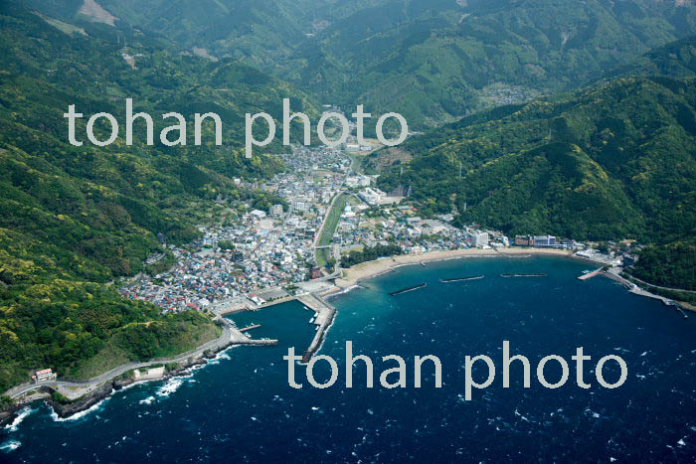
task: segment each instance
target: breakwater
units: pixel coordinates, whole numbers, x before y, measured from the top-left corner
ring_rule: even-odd
[[[441,279],[440,278],[440,282],[445,283],[452,283],[466,281],[480,280],[484,278],[486,276],[482,275],[478,275],[476,276],[472,276],[455,278]]]
[[[302,302],[305,306],[316,312],[312,322],[318,326],[316,333],[308,348],[303,355],[302,362],[307,363],[311,358],[321,347],[326,337],[327,333],[334,321],[337,313],[336,308],[320,296],[311,294],[307,294],[298,298],[298,301]]]
[[[426,283],[423,283],[416,285],[392,292],[389,293],[390,296],[395,296],[420,289],[426,287],[427,285]]]
[[[546,277],[549,275],[545,273],[503,273],[499,275],[504,278],[521,278],[542,277]]]

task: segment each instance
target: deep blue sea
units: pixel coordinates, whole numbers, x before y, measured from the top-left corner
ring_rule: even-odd
[[[187,377],[136,386],[117,394],[80,418],[58,422],[47,406],[37,404],[16,427],[0,431],[1,462],[62,463],[281,463],[304,462],[329,463],[574,462],[696,462],[696,315],[689,319],[655,301],[628,293],[623,287],[601,276],[582,282],[576,278],[592,266],[567,259],[534,257],[498,259],[479,258],[406,267],[366,282],[365,287],[331,299],[340,312],[320,353],[334,357],[344,369],[345,340],[352,340],[355,354],[370,354],[379,375],[384,355],[395,354],[405,357],[410,371],[406,389],[365,388],[362,363],[355,366],[354,388],[346,389],[344,372],[340,372],[337,384],[325,390],[289,388],[286,362],[281,358],[292,345],[302,354],[313,337],[312,313],[297,302],[233,316],[238,325],[263,324],[252,336],[279,338],[280,346],[234,348]],[[585,379],[594,385],[589,391],[576,387],[574,362],[567,385],[553,391],[541,387],[534,376],[530,390],[521,385],[521,367],[512,367],[512,387],[503,389],[500,375],[488,389],[474,392],[472,401],[464,400],[464,356],[488,355],[501,367],[502,340],[510,340],[513,353],[528,356],[534,370],[540,358],[553,353],[569,359],[581,345],[593,361],[587,363]],[[615,391],[600,388],[591,369],[599,357],[610,354],[621,355],[629,367],[628,380]],[[434,389],[432,371],[425,365],[422,389],[413,388],[412,356],[434,354],[443,362],[443,389]],[[444,284],[438,279],[483,274],[483,280]],[[500,273],[548,273],[546,278],[502,278]],[[390,297],[389,292],[425,282],[428,287]],[[326,363],[316,364],[316,378],[327,379]],[[550,380],[558,379],[560,370],[549,363],[547,371]],[[605,370],[608,382],[618,376],[609,362]],[[307,384],[303,366],[297,366],[297,378]]]

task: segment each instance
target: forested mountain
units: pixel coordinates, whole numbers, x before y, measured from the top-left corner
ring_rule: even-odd
[[[289,73],[298,68],[297,80],[318,91],[327,99],[338,99],[342,104],[360,100],[380,109],[390,108],[404,113],[414,124],[425,122],[433,124],[486,107],[525,101],[536,95],[574,89],[623,63],[627,63],[652,48],[693,33],[696,17],[693,5],[665,1],[643,0],[620,1],[594,0],[579,2],[572,0],[471,0],[458,2],[438,0],[434,1],[385,1],[359,11],[333,25],[296,53],[297,62],[291,62]]]
[[[696,34],[668,44],[651,51],[629,65],[618,68],[607,73],[603,78],[608,79],[633,75],[662,75],[674,77],[688,77],[696,74]]]
[[[283,96],[293,96],[297,109],[303,106],[290,86],[232,59],[215,62],[163,48],[145,34],[133,36],[126,47],[99,28],[77,26],[24,8],[20,3],[0,5],[0,276],[0,390],[28,379],[28,370],[48,366],[67,376],[80,376],[107,368],[130,359],[146,359],[188,349],[217,334],[217,330],[206,317],[194,314],[163,316],[160,309],[144,303],[123,300],[108,283],[116,277],[140,272],[148,255],[164,251],[161,242],[186,243],[200,233],[194,226],[215,196],[254,199],[255,193],[236,190],[230,176],[265,177],[283,168],[274,158],[260,155],[249,161],[241,155],[242,123],[246,111],[270,110],[278,115]],[[122,122],[126,97],[135,99],[136,109],[148,111],[155,118],[168,111],[178,111],[190,119],[193,112],[217,111],[225,122],[225,145],[217,147],[209,145],[180,147],[146,146],[143,133],[136,130],[136,145],[126,146],[122,135],[111,147],[73,146],[67,142],[67,125],[63,115],[71,103],[87,115],[103,111],[117,115]],[[84,135],[84,118],[77,128]]]
[[[414,157],[409,165],[392,165],[379,181],[384,190],[408,184],[424,213],[457,211],[460,224],[476,222],[512,233],[550,233],[578,239],[637,238],[657,246],[650,250],[655,261],[684,249],[679,241],[695,234],[696,106],[694,43],[696,8],[691,1],[651,0],[294,0],[19,0],[0,3],[0,339],[0,390],[27,379],[29,368],[52,367],[65,375],[84,376],[102,362],[115,363],[178,352],[216,334],[209,320],[197,315],[164,316],[151,305],[121,299],[109,282],[142,271],[148,255],[165,251],[162,243],[185,243],[198,235],[195,226],[214,197],[258,199],[259,193],[237,190],[231,178],[265,178],[283,168],[274,156],[260,155],[248,160],[241,155],[244,113],[264,110],[280,118],[282,98],[291,97],[293,110],[317,114],[318,103],[335,103],[350,109],[363,102],[371,112],[401,111],[415,129],[441,124],[466,114],[465,118],[410,140],[402,147]],[[125,98],[134,98],[136,109],[156,116],[174,110],[191,119],[193,112],[217,112],[225,122],[224,146],[148,147],[138,131],[133,147],[120,138],[111,147],[70,146],[63,114],[71,103],[87,115],[104,111],[123,119]],[[678,264],[671,275],[684,276]]]
[[[43,0],[27,0],[32,7],[54,17],[78,24],[100,23],[111,27],[113,31],[126,35],[138,30],[143,30],[190,50],[196,48],[218,58],[227,57],[242,58],[253,64],[273,69],[281,60],[289,58],[296,48],[336,22],[384,0],[196,0]]]
[[[184,0],[101,0],[96,1],[68,0],[30,0],[31,6],[58,18],[77,23],[99,23],[107,25],[125,35],[137,29],[144,30],[161,38],[172,41],[189,50],[196,48],[202,53],[209,53],[213,56],[220,57],[246,58],[251,63],[266,63],[288,55],[296,45],[306,38],[305,33],[312,30],[311,9],[308,1],[234,0],[200,0],[195,2]]]
[[[696,29],[696,7],[688,0],[474,0],[205,0],[200,2],[153,0],[31,0],[36,8],[78,21],[101,21],[124,36],[138,29],[156,33],[182,47],[215,56],[237,58],[297,84],[326,103],[338,104],[350,109],[361,102],[374,112],[398,111],[405,115],[413,127],[436,126],[478,110],[504,104],[524,102],[541,95],[574,89],[604,75],[607,71],[628,63],[649,50],[694,33]]]
[[[693,265],[696,254],[696,183],[696,70],[693,57],[695,39],[691,37],[654,49],[632,64],[612,71],[588,89],[525,104],[503,106],[468,117],[408,141],[402,147],[414,156],[413,162],[405,166],[398,162],[390,167],[380,181],[384,190],[405,184],[413,187],[413,199],[432,212],[458,211],[460,223],[478,223],[514,234],[534,234],[549,233],[567,237],[596,240],[637,238],[650,245],[635,270],[636,275],[654,283],[684,289],[696,288],[696,270]],[[374,165],[379,154],[373,154],[366,164]]]
[[[511,233],[550,233],[572,238],[597,240],[633,237],[649,241],[665,242],[693,234],[696,227],[695,189],[696,167],[696,81],[692,79],[624,78],[599,87],[556,98],[537,100],[525,105],[503,107],[470,117],[421,137],[412,138],[404,147],[416,156],[408,166],[394,166],[381,180],[382,188],[389,189],[399,184],[412,185],[415,198],[433,212],[448,212],[455,207],[462,223],[479,223]]]

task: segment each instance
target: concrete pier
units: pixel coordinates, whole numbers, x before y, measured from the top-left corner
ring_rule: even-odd
[[[590,272],[589,272],[578,277],[579,280],[587,280],[591,278],[601,274],[603,272],[603,268],[599,268],[594,271]]]
[[[278,340],[268,339],[251,339],[244,331],[259,327],[259,325],[254,326],[241,330],[235,326],[232,322],[223,317],[219,318],[219,319],[226,328],[226,330],[229,334],[229,339],[227,345],[246,345],[265,346],[278,344]]]
[[[258,328],[262,327],[261,326],[260,324],[256,324],[240,329],[239,328],[239,332],[245,332]]]
[[[313,323],[318,326],[315,336],[303,357],[302,362],[307,363],[315,353],[319,350],[325,339],[327,333],[335,318],[337,311],[335,307],[319,296],[312,294],[306,294],[297,299],[316,313]]]

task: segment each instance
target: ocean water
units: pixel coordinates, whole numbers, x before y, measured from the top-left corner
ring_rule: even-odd
[[[538,257],[497,259],[480,258],[406,267],[366,282],[365,287],[331,299],[340,311],[321,353],[336,358],[341,369],[336,385],[323,391],[308,387],[302,366],[297,366],[297,376],[306,386],[298,391],[287,386],[287,363],[281,359],[291,345],[301,354],[313,336],[312,313],[297,302],[233,316],[240,326],[262,323],[251,335],[279,338],[280,346],[232,348],[210,364],[188,375],[163,382],[138,385],[119,393],[77,419],[57,421],[47,406],[38,405],[24,411],[23,418],[0,432],[0,462],[105,463],[338,462],[342,463],[467,462],[591,462],[696,462],[696,315],[689,319],[655,301],[630,294],[617,284],[600,276],[583,282],[575,278],[591,266],[567,259]],[[535,379],[528,390],[521,385],[521,367],[512,367],[512,387],[504,390],[500,377],[486,390],[474,391],[472,401],[464,400],[464,356],[488,355],[500,366],[503,340],[510,340],[513,353],[528,356],[534,369],[540,358],[555,353],[569,360],[579,346],[594,359],[585,368],[585,379],[594,385],[588,391],[575,386],[574,362],[566,386],[552,391],[541,387]],[[382,355],[397,354],[407,359],[409,376],[407,389],[366,389],[363,364],[355,365],[354,388],[345,388],[344,359],[345,341],[352,340],[355,354],[367,354],[374,360],[377,375],[382,371]],[[610,354],[621,355],[629,368],[627,383],[614,391],[599,387],[590,369],[599,357]],[[443,389],[434,389],[432,370],[425,366],[422,389],[413,388],[412,356],[436,354],[443,364]],[[438,279],[483,274],[483,280],[444,284]],[[548,273],[546,278],[501,278],[500,273]],[[428,287],[391,297],[389,292],[425,282]],[[323,381],[329,377],[325,363],[317,363],[314,376]],[[557,380],[561,371],[551,362],[547,370],[549,380]],[[616,380],[617,372],[607,363],[606,381]]]

